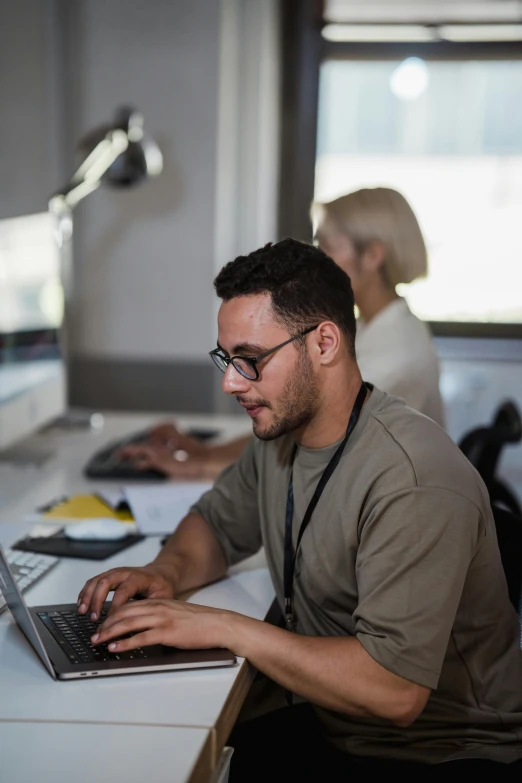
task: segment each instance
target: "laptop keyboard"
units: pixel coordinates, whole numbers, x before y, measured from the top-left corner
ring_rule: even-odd
[[[8,548],[4,550],[8,564],[18,586],[22,593],[23,593],[52,569],[58,563],[59,558],[54,556],[23,551],[20,551]],[[5,599],[0,592],[0,614],[6,609],[6,604]]]
[[[73,611],[55,611],[37,613],[39,617],[71,662],[75,664],[96,663],[102,661],[139,660],[147,658],[147,653],[142,648],[118,653],[113,653],[108,650],[107,643],[95,646],[89,641],[106,616],[107,612],[103,610],[99,621],[95,622],[91,621],[88,615],[80,615]],[[132,634],[127,634],[125,638]]]

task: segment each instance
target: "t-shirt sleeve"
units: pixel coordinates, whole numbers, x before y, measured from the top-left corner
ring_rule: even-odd
[[[356,565],[359,600],[354,616],[357,638],[371,656],[386,669],[409,680],[433,689],[437,686],[445,654],[469,567],[484,528],[480,511],[471,501],[451,491],[434,488],[418,488],[399,492],[380,500],[372,510],[362,526]]]
[[[190,512],[202,515],[223,548],[229,567],[258,552],[262,544],[261,539],[258,500],[258,474],[254,438],[247,445],[238,459],[218,476],[212,488],[208,491],[191,507]]]

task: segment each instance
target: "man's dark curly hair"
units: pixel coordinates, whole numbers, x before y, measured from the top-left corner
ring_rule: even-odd
[[[269,293],[275,317],[293,334],[324,320],[332,321],[341,329],[346,338],[350,350],[353,356],[356,329],[353,293],[349,277],[331,258],[318,248],[310,244],[287,237],[278,243],[269,243],[245,256],[240,256],[223,267],[214,280],[214,285],[217,295],[225,302],[234,298]]]

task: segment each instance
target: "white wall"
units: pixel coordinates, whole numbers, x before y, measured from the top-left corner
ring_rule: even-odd
[[[214,266],[214,197],[216,185],[216,150],[220,7],[214,0],[150,0],[146,3],[135,0],[93,0],[75,5],[68,33],[75,39],[68,70],[71,101],[70,131],[76,139],[99,123],[111,120],[117,105],[133,103],[144,113],[146,130],[156,138],[164,153],[164,171],[158,179],[128,191],[98,190],[79,205],[75,214],[75,298],[73,304],[74,354],[120,358],[166,358],[200,355],[208,349],[212,326],[212,281]]]
[[[143,110],[147,130],[158,140],[164,153],[165,167],[159,178],[131,191],[100,190],[88,197],[75,211],[76,296],[73,305],[74,353],[100,357],[163,359],[204,357],[215,342],[215,298],[211,282],[216,270],[236,252],[239,236],[246,251],[275,236],[277,153],[256,141],[264,126],[258,122],[260,101],[275,101],[273,3],[203,0],[150,0],[146,4],[137,0],[91,0],[76,5],[68,24],[75,46],[70,48],[69,78],[70,132],[77,138],[88,129],[112,117],[115,107],[128,101]],[[273,138],[278,115],[265,111],[264,124],[271,123],[269,137]],[[228,237],[223,241],[223,221],[229,221]]]

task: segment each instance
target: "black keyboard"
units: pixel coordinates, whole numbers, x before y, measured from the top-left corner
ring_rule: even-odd
[[[112,442],[108,445],[94,454],[88,462],[84,469],[85,475],[89,478],[97,479],[136,480],[163,480],[167,477],[163,471],[152,469],[139,469],[131,460],[123,458],[119,452],[126,446],[145,442],[148,437],[147,431],[136,433],[128,437]]]
[[[125,652],[113,653],[108,650],[107,643],[95,646],[89,641],[106,616],[108,610],[102,610],[100,621],[95,622],[91,621],[88,615],[80,615],[73,611],[54,611],[37,613],[39,617],[72,664],[95,663],[100,661],[142,659],[147,658],[147,653],[141,648]]]
[[[142,443],[148,440],[148,431],[142,431],[111,443],[93,455],[83,470],[87,478],[132,481],[136,480],[143,481],[159,481],[164,480],[168,477],[163,471],[151,468],[145,469],[139,469],[131,460],[122,458],[120,452],[125,446]],[[208,429],[190,429],[187,434],[200,439],[208,439],[216,436],[219,431]]]

